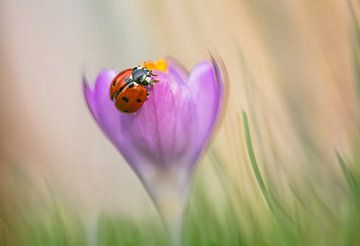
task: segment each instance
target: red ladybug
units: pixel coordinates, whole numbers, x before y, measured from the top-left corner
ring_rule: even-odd
[[[153,80],[151,76],[157,76],[148,68],[140,66],[131,69],[127,69],[119,73],[113,80],[110,87],[110,97],[115,103],[115,105],[119,111],[127,113],[133,113],[140,109],[143,104],[147,99],[148,93],[146,86],[153,86],[157,80]]]

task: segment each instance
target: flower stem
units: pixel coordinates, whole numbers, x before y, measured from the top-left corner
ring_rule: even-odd
[[[173,182],[173,180],[165,179],[156,179],[156,182],[152,182],[152,185],[146,184],[145,187],[149,194],[159,214],[165,228],[169,236],[171,246],[179,246],[183,245],[182,238],[183,220],[184,210],[186,203],[188,191],[188,184],[180,182],[180,186],[178,182]]]
[[[164,224],[168,232],[171,246],[180,246],[183,244],[182,237],[183,228],[182,227],[183,219],[183,215],[184,214],[180,213],[167,218],[163,217],[162,218]]]
[[[168,233],[170,240],[172,246],[181,246],[182,244],[183,214],[184,216],[185,198],[181,194],[181,192],[172,189],[168,190],[166,186],[164,191],[159,194],[155,200],[157,209],[159,213],[163,223]]]

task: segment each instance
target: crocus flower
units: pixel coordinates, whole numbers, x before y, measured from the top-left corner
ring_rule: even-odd
[[[174,60],[168,59],[147,64],[157,76],[158,83],[149,90],[150,95],[138,112],[131,114],[122,113],[118,111],[109,97],[109,91],[110,83],[117,73],[112,70],[104,70],[100,72],[95,82],[94,89],[90,87],[84,78],[84,93],[87,104],[98,125],[136,173],[144,185],[162,216],[170,227],[180,227],[179,220],[174,214],[181,214],[186,197],[192,173],[201,153],[205,148],[213,130],[222,104],[223,86],[219,68],[214,60],[200,62],[190,73]]]

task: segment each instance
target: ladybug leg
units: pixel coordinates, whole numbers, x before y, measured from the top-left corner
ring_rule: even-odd
[[[157,83],[161,80],[151,80],[151,82],[149,83],[151,87],[154,87],[156,82]]]

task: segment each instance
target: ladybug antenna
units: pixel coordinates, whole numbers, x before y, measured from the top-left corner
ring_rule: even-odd
[[[158,74],[151,73],[152,76],[158,76]]]

